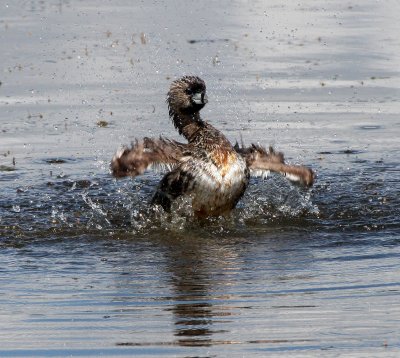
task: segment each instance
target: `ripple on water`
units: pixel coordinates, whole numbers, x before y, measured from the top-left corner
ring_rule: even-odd
[[[364,125],[357,127],[362,130],[369,130],[367,131],[373,130],[377,130],[384,129],[384,127],[380,125]]]

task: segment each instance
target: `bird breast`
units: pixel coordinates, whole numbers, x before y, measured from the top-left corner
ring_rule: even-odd
[[[222,151],[219,150],[212,153],[211,156],[212,161],[214,162],[219,171],[221,177],[223,178],[235,168],[240,163],[236,163],[238,162],[238,157],[236,153],[232,152]],[[240,168],[236,168],[239,169],[240,171]]]
[[[233,208],[237,201],[242,195],[248,184],[248,176],[246,164],[242,158],[233,152],[210,152],[209,161],[198,162],[195,178],[196,184],[192,195],[193,199],[192,204],[194,209],[200,211],[210,213],[218,213],[224,210]]]

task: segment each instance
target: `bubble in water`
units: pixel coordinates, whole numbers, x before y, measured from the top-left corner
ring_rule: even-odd
[[[12,208],[13,211],[17,213],[19,213],[21,210],[19,205],[13,205]]]

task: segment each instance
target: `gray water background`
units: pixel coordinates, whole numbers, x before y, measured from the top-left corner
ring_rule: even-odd
[[[0,13],[0,356],[29,356],[270,357],[396,357],[400,355],[400,187],[399,149],[400,121],[400,29],[398,1],[237,1],[1,1]],[[151,172],[133,180],[115,181],[109,174],[108,163],[118,147],[142,136],[164,136],[179,139],[169,120],[164,97],[171,81],[185,74],[199,75],[206,81],[209,101],[202,115],[231,139],[274,146],[284,152],[289,162],[307,164],[317,172],[316,184],[310,191],[299,188],[276,176],[252,179],[251,186],[230,219],[211,219],[203,224],[183,214],[169,216],[150,208],[148,203],[161,174]]]

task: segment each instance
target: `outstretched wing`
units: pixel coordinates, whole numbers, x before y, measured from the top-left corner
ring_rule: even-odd
[[[304,166],[287,165],[284,161],[284,155],[280,152],[275,152],[273,148],[270,146],[268,152],[264,147],[253,144],[248,147],[240,147],[236,142],[235,149],[246,161],[247,165],[250,170],[251,174],[256,176],[261,175],[266,175],[270,171],[279,173],[283,175],[293,182],[299,182],[306,186],[311,186],[314,181],[314,174],[312,170]]]
[[[115,177],[119,178],[127,176],[136,176],[141,174],[150,167],[154,167],[160,169],[172,169],[177,165],[187,149],[187,144],[182,143],[160,137],[159,139],[154,139],[145,137],[142,141],[137,141],[129,148],[127,147],[123,148],[116,153],[113,158],[110,165],[112,173]]]

